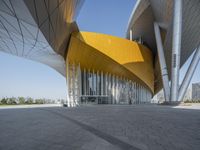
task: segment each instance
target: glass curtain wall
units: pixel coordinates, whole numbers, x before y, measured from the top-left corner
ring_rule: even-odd
[[[100,70],[86,69],[81,69],[79,64],[72,63],[67,65],[67,75],[68,97],[68,105],[73,107],[82,104],[136,104],[149,103],[151,99],[152,95],[150,91],[139,83],[129,80],[123,77],[120,77],[110,73],[101,71]]]

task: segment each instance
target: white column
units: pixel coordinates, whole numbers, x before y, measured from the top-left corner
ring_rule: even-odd
[[[118,77],[116,75],[116,85],[115,89],[116,93],[116,101],[118,105],[119,101],[118,96],[119,94],[119,92],[118,85],[119,87],[118,82]]]
[[[141,104],[141,87],[139,83],[139,104]]]
[[[140,93],[139,84],[137,84],[137,104],[139,104],[140,100]]]
[[[107,73],[105,73],[105,95],[107,95],[107,85],[108,87],[107,78]]]
[[[134,104],[136,104],[136,82],[134,82]]]
[[[101,71],[101,95],[104,95],[103,90],[104,90],[103,87],[104,89],[103,82],[103,71]]]
[[[89,95],[92,95],[92,72],[93,71],[89,70]]]
[[[84,86],[83,92],[84,90],[83,95],[87,95],[86,92],[87,87],[86,84],[86,69],[84,67],[83,75],[84,73],[83,78],[83,88]]]
[[[87,95],[90,95],[90,80],[89,82],[90,76],[90,70],[88,70],[87,73]]]
[[[139,104],[139,84],[137,82],[137,104]]]
[[[78,69],[78,99],[77,104],[79,105],[81,100],[82,92],[82,74],[80,64],[79,62]]]
[[[135,81],[135,104],[137,104],[137,83]]]
[[[141,104],[141,97],[142,99],[141,94],[141,85],[139,83],[139,104]]]
[[[108,95],[109,97],[108,98],[111,104],[112,104],[111,90],[111,74],[109,72],[108,79]]]
[[[180,63],[181,45],[181,41],[182,23],[182,0],[174,0],[174,4],[173,23],[173,29],[172,46],[172,55],[171,78],[171,96],[170,100],[173,101],[177,101],[178,99],[179,81],[179,75]]]
[[[132,34],[133,36],[132,30],[130,30],[130,39],[132,42],[133,38],[132,40]]]
[[[99,95],[99,72],[97,70],[96,77],[96,95]]]
[[[179,95],[178,100],[180,101],[182,100],[189,85],[193,75],[200,60],[200,45],[196,50],[196,51],[191,62],[189,67],[186,73],[182,83],[179,91]]]
[[[143,96],[142,89],[143,91],[142,86],[140,86],[140,96],[141,94],[140,102],[142,105],[143,101]]]
[[[114,96],[114,75],[112,75],[112,98],[113,104],[116,104]]]
[[[105,95],[108,95],[108,73],[106,73],[105,76]]]
[[[67,58],[66,63],[66,82],[67,86],[65,87],[67,88],[66,91],[67,89],[66,95],[67,93],[66,97],[67,95],[67,106],[69,107],[70,106],[70,102],[69,91],[69,85],[70,87],[69,80],[69,62]],[[65,102],[64,103],[65,105]]]
[[[161,37],[160,31],[159,27],[157,23],[154,23],[155,36],[156,38],[157,47],[159,62],[161,71],[162,79],[164,93],[165,99],[165,101],[169,101],[170,97],[170,92],[169,81],[167,68],[164,54],[164,50]]]
[[[92,75],[92,95],[95,95],[95,73],[93,68]]]
[[[72,67],[72,103],[71,104],[73,108],[75,105],[75,65],[73,62]]]
[[[117,76],[115,74],[115,81],[114,79],[115,84],[114,89],[114,93],[115,97],[114,95],[115,99],[117,105],[118,104],[117,97]]]

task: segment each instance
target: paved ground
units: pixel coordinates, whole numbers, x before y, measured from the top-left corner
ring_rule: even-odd
[[[14,109],[19,108],[38,108],[42,107],[40,108],[49,107],[59,107],[63,105],[61,104],[31,104],[27,105],[0,105],[0,109],[11,109],[16,108]]]
[[[76,108],[64,108],[60,107],[50,108],[38,108],[8,109],[0,110],[0,150],[80,150],[158,150],[200,150],[200,110],[184,109],[177,109],[164,106],[142,105],[132,106],[100,105],[98,106],[92,106]]]
[[[200,103],[196,103],[190,104],[192,103],[186,103],[185,105],[175,106],[173,108],[188,109],[195,109],[200,110]]]

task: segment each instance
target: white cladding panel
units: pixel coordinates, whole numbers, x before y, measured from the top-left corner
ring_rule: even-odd
[[[63,75],[65,76],[65,62],[64,60],[69,37],[71,31],[78,30],[74,22],[78,12],[84,0],[0,0],[0,51],[1,51],[32,60],[43,63],[53,68]]]
[[[132,29],[133,31],[133,39],[138,39],[142,35],[143,40],[152,50],[152,51],[156,52],[156,48],[155,39],[153,31],[153,22],[158,22],[161,27],[166,33],[166,37],[164,43],[165,54],[168,70],[169,72],[171,67],[171,60],[172,38],[172,29],[173,21],[172,17],[173,11],[173,0],[138,0],[138,1],[134,9],[128,25],[127,34],[127,38],[129,38],[129,30]],[[183,65],[187,59],[192,53],[195,49],[200,43],[200,0],[183,0],[183,21],[182,34],[181,65]]]

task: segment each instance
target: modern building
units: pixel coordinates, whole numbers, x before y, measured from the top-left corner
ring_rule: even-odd
[[[194,83],[196,84],[192,84],[192,100],[200,100],[200,83]]]
[[[0,0],[0,49],[1,51],[43,63],[53,68],[66,77],[67,83],[67,102],[69,106],[76,106],[80,104],[96,103],[97,104],[132,104],[149,103],[153,95],[163,88],[166,101],[180,101],[183,97],[192,76],[200,58],[200,48],[198,48],[200,41],[200,14],[200,4],[198,0],[138,0],[134,8],[128,24],[126,39],[98,33],[86,32],[80,32],[76,22],[76,18],[85,0],[48,0],[44,1],[36,0]],[[179,75],[179,69],[194,51],[196,52],[183,82],[180,89],[178,85]],[[171,86],[168,85],[171,79]]]
[[[139,42],[151,49],[154,57],[154,94],[158,92],[162,87],[164,91],[164,96],[166,101],[180,101],[182,100],[190,82],[200,58],[200,36],[199,38],[200,31],[199,29],[200,25],[200,4],[198,0],[138,0],[136,4],[128,24],[127,37],[131,40]],[[179,87],[179,71],[181,67],[194,51],[194,56],[191,62],[183,81]],[[171,79],[171,85],[168,83]]]
[[[192,99],[192,91],[191,87],[188,87],[187,91],[186,91],[184,96],[182,100],[185,101],[191,101]]]

